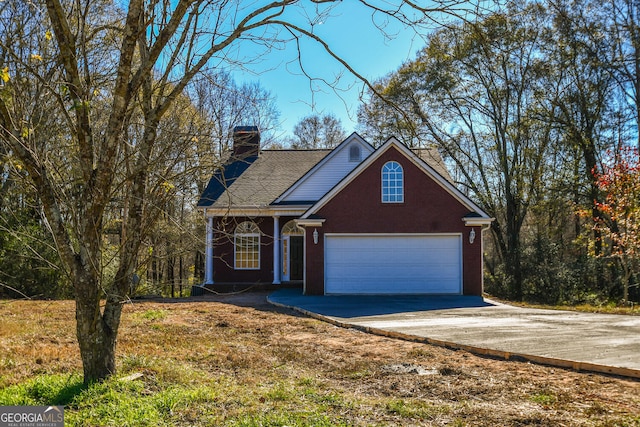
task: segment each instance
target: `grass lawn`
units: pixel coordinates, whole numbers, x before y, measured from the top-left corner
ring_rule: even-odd
[[[264,292],[189,300],[133,302],[125,306],[118,344],[118,377],[84,388],[75,334],[73,301],[0,301],[0,405],[65,405],[65,425],[76,426],[434,426],[525,426],[640,426],[640,381],[572,371],[512,361],[493,360],[430,345],[401,341],[334,326],[267,305]]]
[[[586,304],[572,305],[558,305],[554,306],[539,304],[514,303],[508,302],[509,304],[534,308],[551,309],[592,313],[609,314],[616,314],[640,316],[640,305],[637,304],[626,306],[617,305],[612,303],[599,305]]]

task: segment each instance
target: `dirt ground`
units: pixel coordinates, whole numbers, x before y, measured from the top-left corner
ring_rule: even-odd
[[[640,380],[580,372],[514,361],[504,361],[481,357],[466,352],[372,335],[357,330],[341,328],[268,304],[264,291],[230,295],[215,295],[177,300],[136,300],[125,307],[118,346],[119,364],[122,371],[134,370],[132,359],[156,357],[178,361],[192,370],[233,378],[238,388],[264,387],[264,383],[312,383],[329,395],[340,395],[343,403],[328,407],[329,416],[334,413],[349,425],[459,425],[640,426]],[[0,302],[0,387],[11,385],[43,372],[69,372],[80,368],[73,327],[73,302]],[[192,381],[207,381],[206,377]]]

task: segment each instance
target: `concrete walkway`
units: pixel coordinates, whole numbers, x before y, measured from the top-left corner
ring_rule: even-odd
[[[497,303],[477,297],[451,296],[303,296],[299,289],[281,289],[269,295],[268,301],[275,305],[292,308],[306,314],[341,326],[352,327],[387,336],[434,344],[500,358],[522,360],[574,369],[640,378],[640,316],[633,316],[581,313],[565,311],[521,308]]]

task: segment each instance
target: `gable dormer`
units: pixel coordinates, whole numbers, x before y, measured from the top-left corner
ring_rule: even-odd
[[[317,201],[336,185],[375,150],[372,146],[354,132],[321,161],[279,197],[275,200],[274,204],[306,203]]]

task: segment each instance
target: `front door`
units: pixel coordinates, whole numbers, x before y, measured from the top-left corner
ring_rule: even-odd
[[[303,280],[303,269],[304,265],[303,256],[303,244],[304,240],[303,236],[289,235],[282,237],[282,281],[288,281]]]
[[[303,280],[304,260],[304,236],[290,236],[290,280]]]

